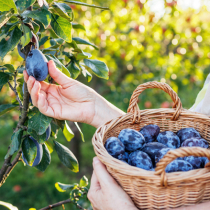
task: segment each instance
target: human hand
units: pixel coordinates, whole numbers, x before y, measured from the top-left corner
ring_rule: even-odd
[[[35,80],[35,78],[31,76],[29,77],[26,71],[24,71],[24,79],[27,84],[28,90],[31,96],[32,101],[34,106],[38,107],[38,108],[42,114],[61,120],[67,120],[79,122],[82,122],[98,127],[107,121],[108,121],[123,114],[123,112],[115,107],[98,94],[92,89],[79,82],[68,77],[57,69],[53,61],[49,61],[48,64],[49,75],[60,85],[50,84],[44,81],[40,82]]]
[[[91,180],[91,185],[88,194],[88,198],[92,204],[93,208],[93,210],[114,210],[118,209],[123,210],[137,210],[137,209],[131,199],[118,184],[112,177],[108,172],[105,166],[101,163],[97,157],[94,157],[93,162],[93,169],[94,169]]]

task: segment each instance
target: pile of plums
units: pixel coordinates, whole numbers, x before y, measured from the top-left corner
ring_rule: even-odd
[[[121,130],[118,137],[111,137],[107,139],[104,146],[110,155],[130,165],[147,170],[154,171],[157,163],[162,159],[167,152],[176,149],[180,147],[197,147],[208,148],[208,142],[202,138],[198,131],[191,127],[187,128],[183,128],[176,133],[169,131],[160,132],[160,127],[154,124],[149,124],[140,129],[140,132],[133,129],[125,129]],[[187,157],[180,157],[168,164],[165,170],[167,173],[171,172],[184,171],[188,171],[194,169],[202,168],[210,161],[205,157],[201,157],[189,156]]]

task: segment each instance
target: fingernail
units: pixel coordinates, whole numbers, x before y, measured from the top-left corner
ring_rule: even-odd
[[[93,158],[93,163],[94,165],[99,163],[100,162],[98,158],[96,157]]]

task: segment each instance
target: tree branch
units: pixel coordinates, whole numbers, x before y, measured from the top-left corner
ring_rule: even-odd
[[[72,200],[68,199],[67,200],[61,201],[57,203],[50,205],[39,210],[51,210],[51,209],[62,205],[68,203],[74,203]],[[77,203],[76,205],[78,209],[79,209],[86,210],[82,207]]]
[[[22,150],[20,150],[17,154],[13,161],[12,162],[11,164],[10,162],[12,157],[12,155],[11,155],[4,161],[9,163],[6,168],[5,166],[4,168],[4,164],[0,172],[0,178],[1,182],[0,183],[0,188],[3,185],[10,174],[11,172],[17,164],[17,163],[22,160],[20,158],[22,154]]]
[[[12,89],[16,96],[16,100],[18,101],[20,109],[21,110],[23,106],[18,94],[16,88],[16,84],[17,86],[16,81],[16,76],[14,76],[15,87],[13,89],[13,87],[9,81],[8,83],[9,85],[11,89]]]
[[[12,156],[14,155],[11,155],[6,159],[5,160],[2,167],[0,171],[0,187],[3,185],[13,169],[20,160],[21,154],[22,154],[22,150],[20,150],[17,154],[12,163],[11,162]],[[22,109],[21,116],[17,125],[14,131],[15,132],[16,132],[21,128],[23,127],[25,122],[27,118],[28,109],[29,105],[29,93],[27,88],[27,84],[25,84],[24,87],[24,93]],[[30,44],[26,46],[25,56],[25,60],[26,58],[28,53],[29,53],[31,45]],[[16,89],[16,75],[14,79],[15,81],[15,87],[14,89],[10,83],[9,84],[10,86],[13,91],[17,93]],[[18,98],[19,100],[19,98],[18,94],[17,94]],[[8,152],[10,148],[9,146],[8,150]]]

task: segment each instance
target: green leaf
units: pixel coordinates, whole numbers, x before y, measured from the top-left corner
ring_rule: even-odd
[[[54,61],[57,68],[61,71],[67,76],[70,77],[70,74],[67,68],[54,56],[45,55],[45,57],[49,60],[47,61],[52,60]]]
[[[83,25],[76,23],[72,23],[72,27],[75,29],[79,29],[86,30]]]
[[[34,28],[33,32],[35,33],[33,34],[37,34],[38,30],[39,32],[40,27],[41,26],[37,23],[33,21],[32,20],[32,24]],[[43,25],[42,27],[44,28]]]
[[[14,12],[17,12],[17,9],[15,4],[13,0],[0,0],[0,10],[1,12],[8,11],[12,8],[16,11]]]
[[[65,121],[65,125],[63,129],[63,133],[64,135],[67,140],[67,141],[71,141],[71,140],[74,136],[74,134],[70,127],[69,126],[67,122],[68,121]]]
[[[92,59],[93,60],[88,59],[84,59],[84,64],[92,70],[98,77],[102,78],[107,79],[109,78],[108,74],[109,70],[107,66],[104,62],[98,60]]]
[[[6,54],[10,51],[13,50],[18,43],[22,35],[22,33],[20,29],[16,26],[13,30],[10,35],[10,38],[8,40],[2,39],[0,43],[0,57],[3,59]]]
[[[13,16],[14,12],[14,9],[13,8],[11,9],[7,12],[3,13],[0,17],[0,29],[1,29],[3,25],[7,23],[9,19]]]
[[[54,152],[53,151],[53,146],[49,141],[45,141],[45,145],[46,145],[50,153]]]
[[[44,144],[42,145],[43,151],[43,156],[41,161],[36,167],[37,169],[43,172],[44,172],[51,162],[51,156],[47,146]]]
[[[61,17],[69,21],[70,23],[73,19],[73,13],[71,7],[64,3],[58,3],[54,2],[54,4],[52,6],[52,11]]]
[[[25,71],[25,67],[26,66],[22,65],[20,66],[16,69],[18,72],[19,73],[23,73],[24,69]]]
[[[27,10],[23,12],[25,13],[22,13],[23,18],[24,17],[33,18],[39,21],[43,24],[44,24],[45,28],[47,28],[50,23],[51,19],[51,14],[48,10],[42,9],[41,10],[29,11]]]
[[[32,166],[37,154],[37,149],[36,145],[33,141],[33,140],[30,139],[28,135],[27,138],[26,136],[22,143],[22,149],[24,156],[26,159],[29,165]]]
[[[5,155],[5,159],[9,157],[11,155],[12,155],[20,149],[22,136],[23,136],[23,130],[21,129],[20,128],[17,132],[13,133],[12,137],[11,138],[12,141],[10,145],[10,148],[6,156]]]
[[[64,192],[69,189],[72,190],[74,187],[74,185],[65,184],[59,183],[61,182],[56,182],[55,184],[55,188],[60,192]]]
[[[16,3],[16,5],[20,11],[22,11],[26,9],[30,6],[34,4],[36,0],[17,0]]]
[[[81,50],[78,50],[78,52],[75,56],[76,58],[76,60],[80,60],[84,59],[89,58],[92,56],[90,53],[87,53]],[[76,52],[77,50],[73,51]]]
[[[54,31],[59,37],[63,39],[67,42],[71,42],[72,41],[71,30],[72,26],[70,22],[67,20],[55,14],[52,14],[52,17],[51,26]]]
[[[47,40],[48,42],[49,36],[44,36],[44,38],[43,36],[39,42],[39,46],[43,45],[43,43],[44,45]]]
[[[35,113],[29,120],[28,123],[28,129],[32,129],[35,130],[38,135],[42,135],[45,132],[49,125],[52,120],[53,119],[44,115],[40,112]]]
[[[67,66],[67,70],[68,69],[70,73],[72,78],[75,79],[79,76],[80,72],[80,69],[76,66],[75,62],[73,62],[71,61],[69,65]]]
[[[95,44],[91,43],[88,41],[78,37],[75,37],[71,39],[73,40],[78,44],[90,45],[91,46],[98,50],[98,48]]]
[[[83,133],[82,132],[77,122],[74,122],[76,126],[79,131],[83,142],[85,142]]]
[[[26,25],[22,25],[23,32],[23,36],[21,38],[21,43],[22,47],[25,47],[30,41],[32,37],[32,34],[30,29]]]
[[[88,184],[88,180],[86,176],[83,176],[80,180],[80,185],[79,183],[80,187],[86,187]]]
[[[9,76],[10,77],[8,73],[0,72],[0,92],[2,88],[9,80]]]
[[[110,8],[106,7],[97,6],[93,4],[92,5],[85,3],[76,1],[64,0],[64,2],[68,2],[68,3],[80,5],[90,7],[98,8],[104,10],[110,10],[108,9]]]
[[[54,142],[54,146],[59,158],[64,165],[74,172],[78,172],[79,170],[79,165],[77,160],[73,153],[66,147],[65,146],[61,144],[56,141],[52,141]]]
[[[7,112],[10,111],[15,108],[19,106],[18,104],[2,104],[4,105],[0,105],[0,116],[1,116]]]
[[[18,210],[18,208],[9,203],[8,203],[1,201],[0,200],[0,205],[4,206],[11,210]]]
[[[15,70],[14,66],[11,64],[6,64],[4,65],[9,71],[9,72],[13,73]]]
[[[46,140],[46,133],[45,131],[42,135],[38,135],[35,130],[31,129],[33,128],[28,128],[27,133],[28,131],[28,134],[38,141],[40,143],[44,143]]]

